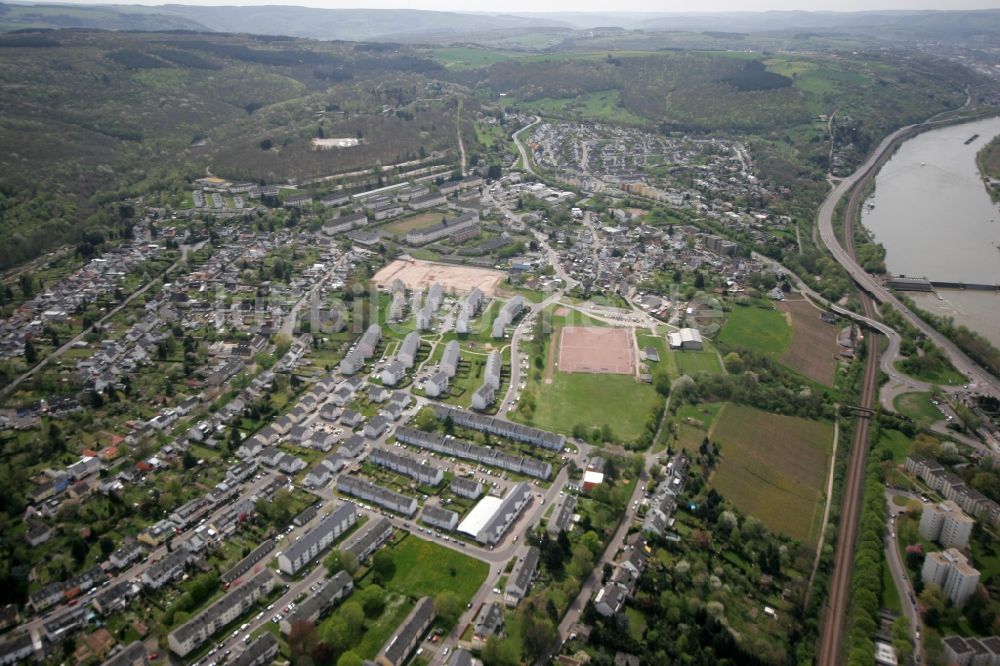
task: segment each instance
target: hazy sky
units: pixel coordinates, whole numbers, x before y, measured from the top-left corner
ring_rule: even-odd
[[[344,2],[325,0],[176,0],[176,4],[203,5],[289,5],[334,8],[396,8],[499,13],[507,11],[526,12],[582,11],[593,12],[714,12],[785,10],[818,11],[856,11],[898,9],[987,9],[1000,8],[1000,0],[805,0],[701,0],[695,3],[685,0],[619,0],[613,3],[606,0],[505,0],[501,2],[481,0],[348,0]],[[134,0],[130,2],[101,2],[97,0],[52,0],[64,4],[70,3],[89,4],[134,4],[153,5],[166,4],[161,0]]]

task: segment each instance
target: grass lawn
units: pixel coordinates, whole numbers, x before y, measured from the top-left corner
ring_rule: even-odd
[[[922,381],[934,384],[955,386],[966,383],[968,380],[965,376],[959,373],[947,362],[943,365],[934,369],[922,369],[918,372],[908,372],[903,366],[902,361],[897,361],[895,365],[896,369],[903,373],[911,376]]]
[[[931,401],[931,392],[912,392],[898,395],[894,401],[894,406],[897,412],[914,420],[918,427],[926,427],[944,418],[942,412]]]
[[[776,310],[753,306],[735,306],[719,334],[719,341],[733,347],[739,347],[770,354],[780,354],[785,351],[791,338],[791,328],[784,315]]]
[[[716,352],[709,350],[701,351],[669,351],[663,360],[667,363],[668,372],[673,376],[688,375],[694,375],[699,373],[718,374],[723,371]]]
[[[900,464],[904,462],[909,452],[911,445],[911,440],[904,434],[897,430],[882,430],[882,443],[893,453],[893,462]]]
[[[426,540],[410,535],[398,543],[391,551],[396,568],[394,576],[387,584],[387,589],[415,598],[434,595],[445,590],[455,592],[464,604],[468,602],[485,580],[490,567],[484,562]]]
[[[695,405],[685,405],[678,409],[674,419],[677,435],[676,441],[677,445],[686,450],[695,452],[709,433],[719,412],[725,403],[703,403]]]
[[[392,234],[401,236],[411,231],[418,229],[426,228],[440,223],[442,219],[447,213],[444,211],[435,209],[417,214],[413,216],[403,218],[380,227],[380,229]]]
[[[651,385],[639,383],[632,376],[624,375],[580,373],[565,373],[556,371],[553,375],[551,384],[533,381],[528,389],[536,394],[536,408],[531,424],[538,427],[568,434],[572,432],[574,426],[579,423],[589,427],[600,427],[607,423],[616,437],[625,441],[635,440],[643,433],[647,416],[659,404],[660,399]],[[520,410],[514,416],[517,421],[529,422]]]
[[[772,414],[742,405],[727,404],[720,410],[711,433],[711,440],[721,443],[721,462],[712,477],[712,485],[744,512],[754,514],[769,528],[810,544],[817,538],[822,515],[822,502],[833,435],[832,423]]]

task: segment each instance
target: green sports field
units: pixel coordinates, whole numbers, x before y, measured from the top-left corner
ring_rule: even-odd
[[[709,350],[702,351],[669,351],[664,360],[672,376],[689,375],[693,376],[700,373],[718,374],[723,371],[716,352]]]

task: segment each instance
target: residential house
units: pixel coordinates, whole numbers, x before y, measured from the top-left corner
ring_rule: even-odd
[[[527,550],[524,555],[517,563],[511,573],[504,591],[505,604],[510,607],[514,607],[527,596],[536,573],[540,555],[538,548],[531,546]]]
[[[393,449],[386,447],[374,447],[368,458],[370,462],[414,479],[423,485],[436,486],[443,481],[443,471],[439,468],[402,453],[398,453]]]
[[[432,398],[439,397],[446,393],[449,388],[449,376],[443,372],[438,372],[424,382],[424,389],[427,396]]]
[[[425,504],[421,514],[421,520],[423,523],[436,528],[448,531],[454,531],[458,524],[459,516],[457,513],[447,510],[435,505]]]
[[[409,516],[413,515],[417,509],[417,501],[413,498],[399,494],[370,482],[356,477],[342,474],[337,478],[337,490],[342,493],[356,497],[379,505],[390,510]]]
[[[448,378],[454,377],[457,371],[460,361],[460,346],[457,340],[452,340],[446,344],[439,366],[440,372],[445,374]]]

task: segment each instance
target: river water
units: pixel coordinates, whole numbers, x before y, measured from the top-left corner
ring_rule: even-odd
[[[876,175],[874,195],[867,202],[862,217],[863,223],[886,249],[886,267],[892,274],[924,277],[937,281],[1000,284],[1000,210],[986,190],[975,162],[976,153],[1000,131],[1000,117],[925,132],[905,142]],[[955,321],[976,330],[1000,347],[1000,293],[940,290],[939,295],[908,292],[921,307],[936,313],[954,317]],[[969,144],[964,142],[976,133],[980,136]]]

